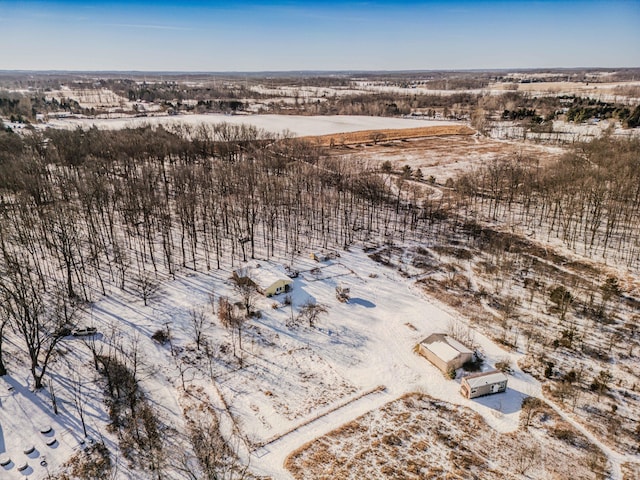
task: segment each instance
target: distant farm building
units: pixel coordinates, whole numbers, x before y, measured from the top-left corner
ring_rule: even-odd
[[[474,398],[506,391],[508,379],[506,375],[502,372],[497,370],[484,372],[463,377],[461,383],[461,394],[467,398]]]
[[[244,280],[248,280],[253,283],[258,291],[265,296],[269,297],[289,291],[293,282],[283,267],[279,265],[261,264],[257,264],[254,266],[250,266],[235,270],[233,274],[236,279]]]
[[[337,252],[313,252],[311,253],[310,254],[310,258],[318,262],[325,262],[330,260],[335,259],[340,256]]]
[[[444,373],[448,373],[452,370],[460,368],[465,363],[473,360],[473,351],[461,343],[445,334],[440,333],[436,333],[431,335],[418,344],[417,351],[427,359]]]

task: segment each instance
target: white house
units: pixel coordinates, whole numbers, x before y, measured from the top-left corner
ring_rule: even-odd
[[[492,371],[484,372],[463,377],[461,381],[461,394],[467,398],[473,398],[506,391],[508,380],[507,376],[502,372],[498,370],[494,370]]]
[[[234,276],[241,279],[249,279],[256,287],[259,292],[268,297],[288,291],[293,283],[293,281],[282,266],[265,263],[258,263],[234,271]]]

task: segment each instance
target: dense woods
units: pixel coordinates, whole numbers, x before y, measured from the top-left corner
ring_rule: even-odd
[[[135,290],[146,302],[156,283],[182,269],[205,270],[232,266],[253,257],[294,256],[314,247],[343,247],[375,237],[388,240],[403,237],[409,227],[415,228],[421,211],[417,204],[403,202],[407,188],[364,167],[324,158],[317,149],[293,139],[274,139],[251,127],[220,126],[175,132],[147,128],[114,132],[91,131],[54,131],[21,139],[5,132],[0,139],[8,148],[1,158],[0,269],[4,316],[20,330],[28,351],[36,386],[41,386],[48,359],[58,340],[73,322],[78,305],[109,292],[110,287]]]

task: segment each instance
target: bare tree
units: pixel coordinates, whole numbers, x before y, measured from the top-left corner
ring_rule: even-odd
[[[526,472],[538,463],[539,463],[541,456],[541,448],[537,443],[533,442],[523,443],[520,449],[512,459],[514,468],[517,474],[522,476],[526,474]]]
[[[195,459],[184,455],[180,467],[191,479],[214,480],[241,480],[249,477],[248,471],[249,465],[243,464],[238,455],[241,444],[241,440],[234,435],[229,439],[225,438],[220,431],[219,420],[217,414],[211,407],[206,407],[191,411],[186,415],[189,435]]]
[[[194,338],[196,344],[197,350],[199,350],[203,340],[204,326],[206,317],[203,309],[199,308],[197,309],[195,308],[190,310],[190,314],[191,326],[193,330]]]
[[[613,299],[615,299],[619,297],[621,293],[621,289],[618,282],[617,278],[613,277],[608,277],[603,283],[600,287],[601,299],[601,303],[599,313],[602,317],[605,315],[608,303]]]
[[[4,361],[4,352],[3,348],[5,332],[5,328],[9,325],[10,316],[4,307],[8,305],[8,301],[7,297],[3,298],[6,294],[0,293],[0,305],[3,305],[0,308],[0,376],[3,376],[7,374],[7,370]],[[0,288],[0,292],[2,292],[1,287]]]
[[[522,400],[521,409],[520,422],[524,427],[528,427],[533,419],[535,415],[544,405],[543,401],[538,398],[531,396],[526,397]]]
[[[550,293],[550,300],[555,304],[561,321],[564,321],[567,312],[570,306],[573,302],[573,296],[564,286],[560,285],[552,289]]]
[[[250,278],[250,270],[246,268],[237,271],[233,276],[234,286],[234,290],[240,297],[247,319],[251,316],[253,308],[258,297],[258,293],[255,285]]]
[[[597,376],[595,377],[590,386],[592,390],[597,392],[598,398],[600,401],[600,396],[604,393],[609,389],[609,384],[613,378],[612,374],[607,370],[601,370]]]
[[[318,320],[321,315],[328,313],[328,308],[323,304],[314,302],[313,300],[309,299],[301,307],[298,316],[299,320],[306,320],[311,328],[315,327]]]
[[[83,390],[83,386],[78,375],[76,374],[73,379],[73,400],[75,408],[81,422],[85,438],[88,436],[87,431],[85,419],[86,398]]]
[[[159,283],[149,274],[145,273],[138,277],[137,282],[137,292],[141,299],[142,298],[145,306],[148,306],[148,301],[155,299],[160,287]]]
[[[230,331],[232,336],[233,355],[237,357],[235,343],[235,332],[237,329],[239,340],[239,349],[242,350],[241,336],[243,324],[246,318],[237,314],[234,307],[226,297],[219,297],[218,308],[218,317],[222,325]]]
[[[100,368],[100,359],[103,355],[105,346],[105,344],[102,340],[104,334],[98,335],[90,335],[82,338],[83,343],[89,350],[91,352],[95,370],[98,372]],[[111,336],[114,331],[118,328],[114,325],[111,325],[109,331],[108,336]]]
[[[43,387],[42,381],[57,344],[66,334],[69,328],[73,328],[78,310],[78,305],[59,290],[53,291],[53,298],[45,298],[34,278],[32,267],[23,259],[5,257],[6,267],[4,274],[0,276],[0,294],[4,298],[3,309],[6,315],[11,318],[13,328],[21,337],[25,344],[30,359],[32,376],[37,390]]]

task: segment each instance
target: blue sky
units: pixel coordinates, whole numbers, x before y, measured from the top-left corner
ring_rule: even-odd
[[[41,1],[0,1],[0,69],[77,70],[204,71],[367,70],[469,69],[547,67],[640,67],[640,0],[524,1],[359,1],[348,2],[312,0],[306,2],[290,0],[207,1],[199,0],[149,2],[140,0],[129,2],[118,0],[90,2],[79,0]]]

